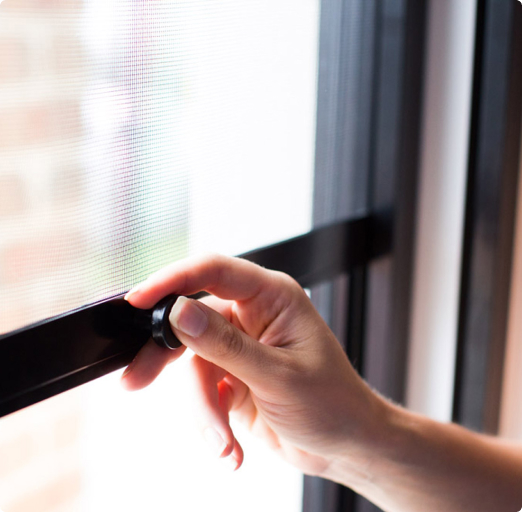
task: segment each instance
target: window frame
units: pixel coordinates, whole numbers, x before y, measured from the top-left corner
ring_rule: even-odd
[[[519,2],[505,2],[501,0],[478,0],[477,11],[470,142],[469,147],[467,187],[461,280],[453,420],[469,428],[493,434],[498,434],[507,330],[517,199],[517,188],[520,170],[522,122],[522,7]]]
[[[123,295],[119,295],[34,324],[1,336],[0,343],[0,417],[36,403],[122,368],[131,362],[141,348],[151,337],[150,311],[137,310],[123,300]],[[261,265],[290,274],[304,287],[346,272],[379,256],[369,242],[374,238],[372,217],[366,216],[335,223],[314,230],[309,233],[263,248],[246,253],[240,256]],[[377,247],[381,254],[389,250],[384,241]],[[331,248],[326,254],[324,247]]]
[[[387,0],[363,3],[374,17],[374,39],[371,43],[372,62],[369,70],[371,85],[362,101],[367,109],[360,114],[369,122],[361,127],[368,140],[358,141],[366,151],[357,160],[355,179],[345,157],[343,142],[347,136],[346,117],[353,114],[347,110],[342,80],[343,72],[351,51],[342,36],[349,0],[323,0],[320,36],[320,60],[314,208],[316,225],[321,225],[349,209],[349,191],[338,184],[355,183],[364,200],[351,208],[369,211],[374,219],[373,244],[389,243],[393,249],[385,256],[358,267],[312,294],[315,305],[327,320],[346,350],[353,363],[370,385],[399,403],[404,403],[412,287],[417,189],[420,161],[423,90],[428,5],[426,0]],[[315,477],[305,477],[303,512],[361,512],[379,509],[347,488]],[[337,97],[336,109],[331,106],[331,94]]]
[[[308,234],[248,253],[243,257],[294,276],[305,287],[328,281],[321,293],[313,292],[314,302],[336,332],[355,365],[372,386],[398,402],[404,400],[417,194],[419,163],[427,0],[364,0],[362,4],[373,21],[375,30],[369,43],[372,58],[363,69],[372,85],[365,92],[362,119],[367,120],[361,130],[361,150],[355,170],[348,165],[343,147],[349,115],[343,79],[350,52],[346,38],[347,8],[351,0],[321,0],[321,19],[315,180],[317,184],[331,178],[326,187],[316,187],[314,199],[314,229]],[[78,360],[70,350],[60,354],[56,346],[70,347],[71,332],[79,332],[77,320],[88,321],[86,332],[93,337],[93,319],[110,304],[122,305],[121,296],[0,336],[0,389],[3,389],[1,364],[7,360],[16,368],[22,360],[28,376],[31,364],[37,367],[57,359],[71,365],[51,374],[41,374],[37,383],[32,380],[11,393],[9,400],[0,397],[0,416],[50,397],[123,367],[131,361],[148,337],[142,331],[132,340],[115,335],[101,336],[98,356]],[[359,512],[378,509],[349,490],[331,482],[305,476],[303,512]],[[52,347],[38,336],[48,337],[44,327],[60,321],[68,322],[59,344]],[[354,184],[361,200],[355,213],[349,211],[347,184]],[[328,202],[333,194],[337,201],[333,210]],[[113,318],[104,317],[110,326]]]

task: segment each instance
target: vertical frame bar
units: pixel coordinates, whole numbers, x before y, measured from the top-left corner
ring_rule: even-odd
[[[316,152],[316,167],[314,189],[314,226],[320,225],[368,211],[374,92],[376,29],[378,2],[374,0],[321,0],[321,14]],[[359,311],[355,312],[349,326],[347,319],[355,303],[351,277],[342,276],[331,282],[318,286],[312,292],[312,300],[334,331],[341,343],[356,357],[354,352],[362,350],[361,344],[357,346],[348,333],[361,326]],[[339,485],[317,478],[305,477],[303,507],[303,512],[355,512],[355,493]],[[364,309],[364,303],[357,301],[358,308]]]
[[[469,428],[496,434],[498,430],[502,377],[506,338],[507,318],[516,209],[516,195],[519,171],[522,110],[522,7],[519,3],[501,0],[479,0],[477,16],[477,35],[466,208],[455,392],[453,418]]]
[[[376,232],[393,233],[393,254],[370,266],[369,281],[368,323],[367,328],[365,375],[371,384],[395,401],[402,402],[404,398],[406,361],[413,259],[416,198],[420,155],[420,136],[424,66],[424,49],[426,37],[426,0],[391,0],[382,2],[382,34],[380,56],[382,64],[378,81],[378,107],[374,151],[373,179],[371,205],[377,220]]]
[[[372,169],[371,210],[377,221],[375,232],[391,233],[393,240],[392,255],[372,264],[368,268],[366,327],[363,374],[370,385],[386,396],[401,404],[405,401],[407,359],[411,306],[417,188],[420,162],[423,86],[425,63],[427,0],[391,0],[382,2],[379,78],[376,82],[378,87],[374,150],[374,163]],[[359,497],[356,512],[371,512],[381,509]]]
[[[426,0],[322,0],[319,84],[314,212],[314,223],[317,225],[365,211],[375,217],[375,240],[393,239],[394,249],[391,257],[384,258],[369,267],[358,268],[349,275],[313,290],[312,299],[347,350],[358,370],[380,391],[400,402],[404,397],[413,253],[414,223],[419,159],[426,10]],[[378,509],[346,488],[318,479],[305,477],[303,512],[360,512]],[[354,80],[352,73],[357,73],[358,81]],[[362,34],[356,34],[363,27]]]

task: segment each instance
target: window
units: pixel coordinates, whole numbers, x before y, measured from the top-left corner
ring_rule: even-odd
[[[5,348],[38,364],[26,346],[12,347],[14,329],[120,293],[167,262],[206,249],[236,254],[252,250],[250,256],[286,269],[288,251],[293,250],[289,271],[298,268],[314,288],[311,295],[371,384],[398,401],[403,398],[422,89],[425,1],[413,0],[299,0],[245,2],[240,0],[156,2],[152,0],[4,0],[0,12],[0,68],[0,332],[0,352]],[[1,420],[0,451],[11,454],[0,461],[0,504],[9,511],[136,510],[204,509],[210,503],[231,510],[354,510],[368,505],[340,487],[313,479],[305,479],[267,454],[265,448],[252,440],[244,472],[222,476],[196,441],[189,441],[188,397],[178,392],[183,382],[182,363],[145,392],[129,396],[119,389],[114,373]],[[170,426],[167,438],[155,436],[158,424]],[[49,388],[34,401],[57,393]],[[313,229],[300,240],[285,240]],[[283,242],[265,252],[258,247]],[[87,379],[109,372],[105,366]]]

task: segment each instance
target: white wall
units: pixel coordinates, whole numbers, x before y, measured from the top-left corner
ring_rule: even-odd
[[[441,421],[450,421],[453,393],[463,222],[470,118],[476,0],[437,0],[430,3],[429,19],[428,72],[426,77],[422,159],[418,212],[418,218],[411,332],[411,346],[408,367],[407,406]]]

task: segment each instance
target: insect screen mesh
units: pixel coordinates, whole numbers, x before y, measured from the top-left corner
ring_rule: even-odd
[[[319,8],[317,0],[175,0],[5,0],[0,7],[0,333],[81,305],[122,292],[159,267],[189,254],[211,250],[234,254],[304,232],[310,225],[314,142]]]

